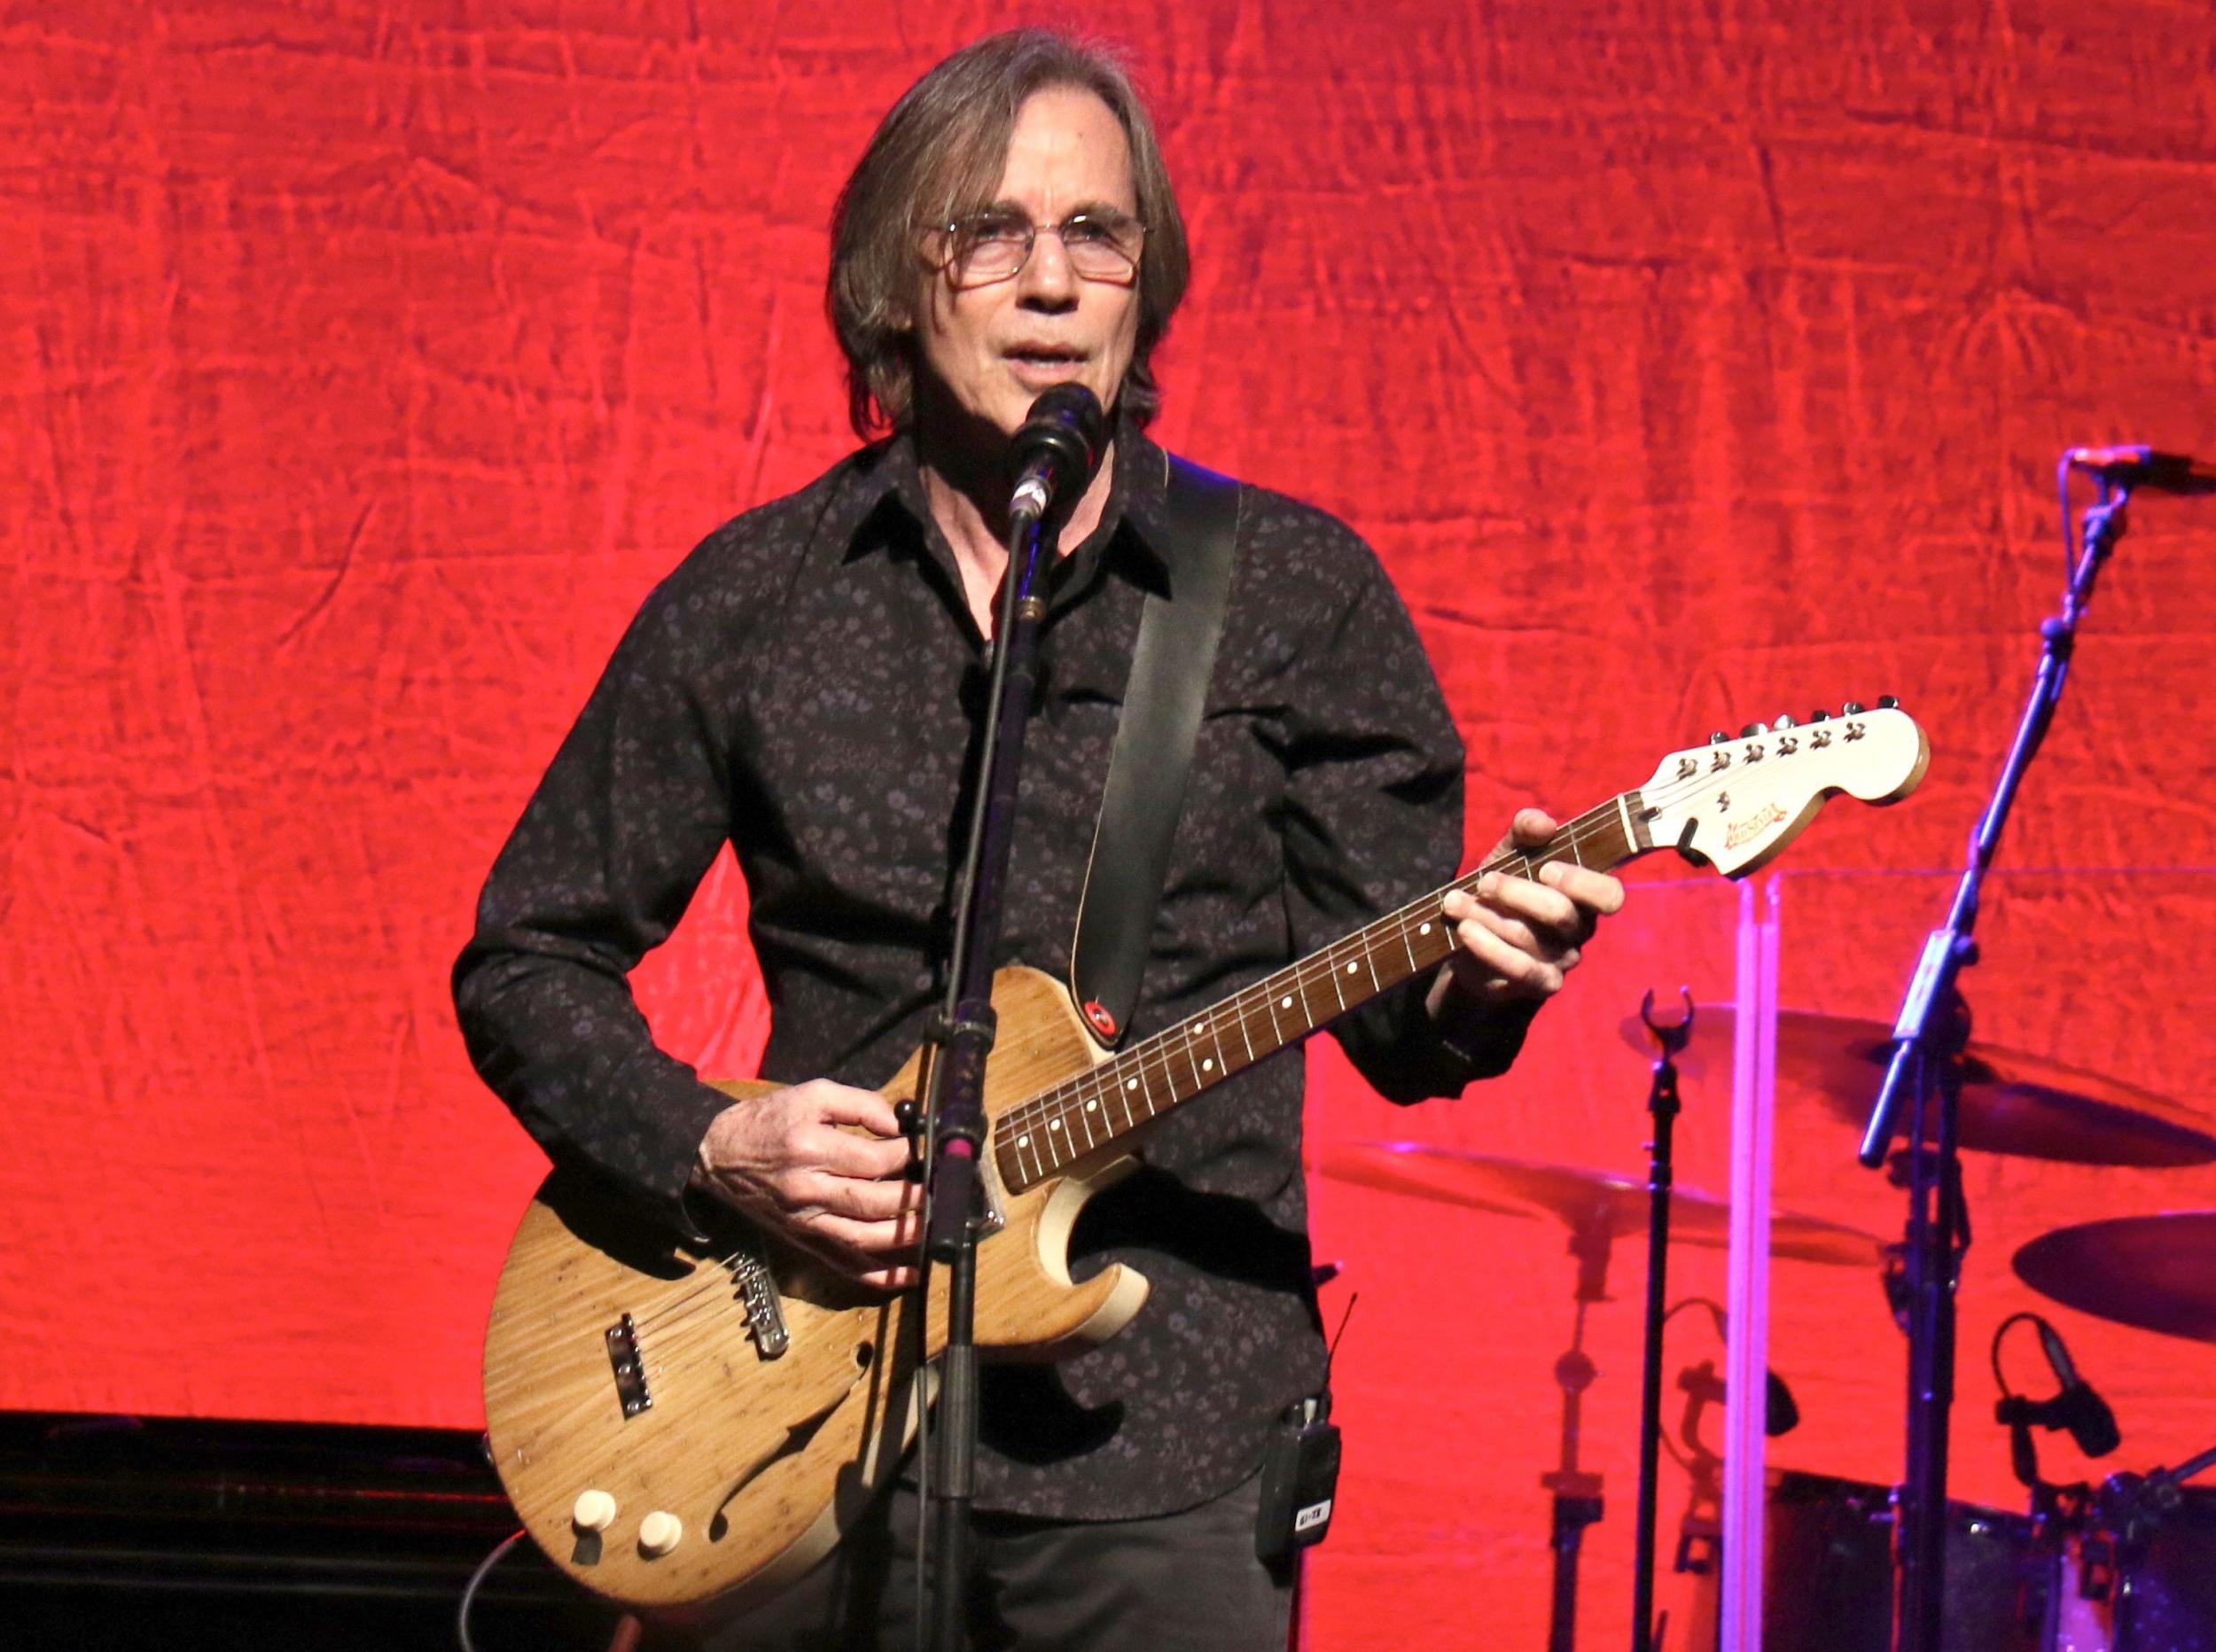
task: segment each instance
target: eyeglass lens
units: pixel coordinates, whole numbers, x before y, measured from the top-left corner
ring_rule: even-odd
[[[1020,214],[997,210],[978,214],[952,227],[952,264],[960,278],[972,284],[1012,277],[1027,262],[1040,231],[1053,231],[1060,240],[1073,272],[1085,279],[1123,282],[1133,277],[1143,240],[1143,225],[1120,214],[1079,213],[1059,223],[1035,227]]]

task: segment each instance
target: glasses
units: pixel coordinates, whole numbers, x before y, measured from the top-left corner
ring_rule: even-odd
[[[1073,214],[1057,224],[1035,226],[1022,213],[994,206],[942,226],[942,268],[960,290],[1010,280],[1025,269],[1041,231],[1056,234],[1073,272],[1085,280],[1128,285],[1135,282],[1144,238],[1144,225],[1135,218],[1112,209],[1096,208]]]

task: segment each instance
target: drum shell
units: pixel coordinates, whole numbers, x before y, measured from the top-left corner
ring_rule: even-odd
[[[1773,1479],[1766,1514],[1765,1648],[1777,1652],[1887,1652],[1892,1637],[1892,1520],[1890,1488],[1786,1470]],[[1961,1502],[1948,1503],[1943,1644],[1992,1652],[2040,1652],[2052,1564],[2038,1552],[2031,1520]]]
[[[2181,1503],[2138,1535],[2118,1539],[2115,1549],[2118,1582],[2115,1610],[2115,1652],[2216,1652],[2216,1488],[2184,1487]]]
[[[1892,1503],[1889,1487],[1791,1470],[1772,1470],[1767,1477],[1763,1613],[1765,1652],[1891,1652],[1893,1602]],[[2043,1652],[2047,1605],[2056,1565],[2052,1551],[2037,1541],[2030,1519],[1963,1503],[1949,1503],[1944,1645],[1985,1652]],[[1712,1652],[1717,1642],[1714,1577],[1709,1576],[1692,1593],[1679,1589],[1666,1643],[1671,1652]]]

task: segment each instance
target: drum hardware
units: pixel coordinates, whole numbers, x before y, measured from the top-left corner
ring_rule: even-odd
[[[2035,1313],[2016,1314],[1995,1332],[1995,1369],[2004,1396],[1995,1414],[2011,1428],[2011,1455],[2019,1478],[2032,1487],[2034,1509],[2053,1518],[2065,1569],[2073,1540],[2078,1565],[2074,1588],[2056,1587],[2048,1645],[2058,1652],[2216,1652],[2216,1494],[2185,1484],[2216,1464],[2216,1447],[2172,1469],[2111,1475],[2100,1487],[2050,1485],[2039,1478],[2031,1427],[2068,1428],[2087,1456],[2112,1448],[2116,1430],[2104,1404],[2077,1376],[2051,1328]],[[2012,1260],[2017,1276],[2048,1297],[2109,1321],[2189,1340],[2216,1343],[2216,1212],[2191,1211],[2091,1221],[2056,1229],[2019,1247]],[[2010,1393],[1996,1360],[2000,1336],[2018,1319],[2040,1324],[2063,1390],[2051,1400],[2032,1403]],[[2105,1608],[2076,1638],[2061,1626],[2064,1612],[2086,1601]]]
[[[2113,1652],[2216,1652],[2216,1492],[2184,1484],[2216,1463],[2216,1446],[2173,1469],[2111,1476],[2095,1497],[2093,1509],[2108,1564],[2102,1594],[2111,1602]]]
[[[1640,1230],[1649,1219],[1646,1184],[1599,1171],[1523,1160],[1411,1142],[1349,1143],[1327,1149],[1315,1159],[1315,1168],[1335,1179],[1496,1213],[1523,1217],[1552,1215],[1575,1233],[1589,1226],[1607,1241]],[[1882,1244],[1876,1235],[1843,1223],[1780,1211],[1773,1215],[1772,1257],[1836,1266],[1873,1266],[1879,1260]],[[1729,1241],[1729,1205],[1722,1198],[1696,1188],[1675,1188],[1671,1199],[1672,1242],[1720,1249]]]
[[[1705,1579],[1720,1578],[1723,1536],[1723,1456],[1704,1439],[1701,1426],[1710,1408],[1726,1404],[1728,1385],[1712,1358],[1680,1368],[1674,1384],[1685,1400],[1676,1429],[1678,1440],[1663,1439],[1663,1446],[1688,1476],[1689,1490],[1671,1567],[1673,1574]],[[1674,1625],[1667,1610],[1658,1615],[1653,1641],[1659,1652],[1695,1648],[1714,1652],[1720,1633],[1712,1586]],[[1771,1438],[1781,1436],[1799,1426],[1800,1415],[1790,1390],[1774,1370],[1766,1370],[1764,1433]],[[1690,1296],[1672,1305],[1664,1318],[1665,1325],[1689,1308],[1705,1308],[1720,1342],[1728,1340],[1725,1309],[1710,1297]]]
[[[1603,1477],[1579,1466],[1582,1395],[1597,1375],[1597,1368],[1581,1348],[1588,1305],[1605,1299],[1605,1272],[1612,1235],[1602,1222],[1589,1220],[1574,1227],[1569,1251],[1578,1260],[1572,1343],[1553,1368],[1555,1378],[1563,1396],[1557,1466],[1541,1476],[1541,1485],[1551,1494],[1550,1546],[1554,1557],[1548,1652],[1574,1652],[1578,1570],[1584,1529],[1603,1518]]]
[[[2043,1493],[2053,1489],[2040,1477],[2033,1426],[2051,1431],[2067,1429],[2085,1456],[2098,1457],[2111,1453],[2121,1442],[2113,1412],[2094,1390],[2079,1376],[2057,1331],[2040,1314],[2022,1311],[2005,1319],[1994,1331],[1989,1355],[1995,1383],[2001,1396],[1995,1406],[1995,1420],[2009,1429],[2012,1468],[2017,1480],[2033,1492],[2035,1513]],[[2048,1364],[2060,1385],[2055,1397],[2040,1402],[2014,1392],[2002,1369],[1999,1353],[2008,1332],[2019,1322],[2036,1326]]]
[[[1557,1466],[1541,1476],[1541,1484],[1552,1493],[1553,1604],[1550,1610],[1549,1652],[1573,1652],[1578,1562],[1584,1529],[1603,1517],[1603,1478],[1580,1462],[1582,1396],[1598,1373],[1582,1344],[1588,1305],[1605,1299],[1606,1269],[1613,1241],[1651,1223],[1652,1209],[1647,1185],[1597,1172],[1401,1142],[1356,1143],[1326,1149],[1315,1167],[1336,1179],[1390,1191],[1402,1192],[1500,1214],[1555,1217],[1570,1230],[1569,1254],[1577,1260],[1572,1343],[1555,1365],[1555,1381],[1563,1392]],[[1877,1237],[1839,1223],[1781,1212],[1772,1219],[1771,1255],[1836,1266],[1870,1266],[1878,1259]],[[1673,1188],[1669,1202],[1669,1236],[1689,1243],[1719,1248],[1729,1240],[1729,1205],[1699,1189]]]
[[[2104,1075],[1974,1039],[1963,1049],[1959,1134],[1963,1149],[2071,1163],[2153,1168],[2182,1166],[2216,1161],[2216,1119],[2162,1095]],[[1781,1108],[1814,1103],[1842,1124],[1854,1122],[1891,1055],[1889,1029],[1881,1022],[1803,1009],[1783,1009],[1777,1015],[1776,1071]],[[1703,1005],[1704,1041],[1679,1059],[1682,1074],[1696,1080],[1728,1068],[1737,1011],[1732,1003]],[[1623,1040],[1643,1052],[1651,1040],[1635,1015],[1619,1024]]]

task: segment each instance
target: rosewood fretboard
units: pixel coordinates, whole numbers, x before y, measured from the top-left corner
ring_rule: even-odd
[[[1013,1195],[1057,1173],[1221,1081],[1394,986],[1440,964],[1450,952],[1449,931],[1440,908],[1451,889],[1471,890],[1488,872],[1532,877],[1541,865],[1558,860],[1606,871],[1650,849],[1640,792],[1627,792],[1567,823],[1543,845],[1501,853],[1451,883],[1125,1050],[1078,1077],[1011,1108],[995,1121],[991,1135],[996,1166],[1004,1187]]]

